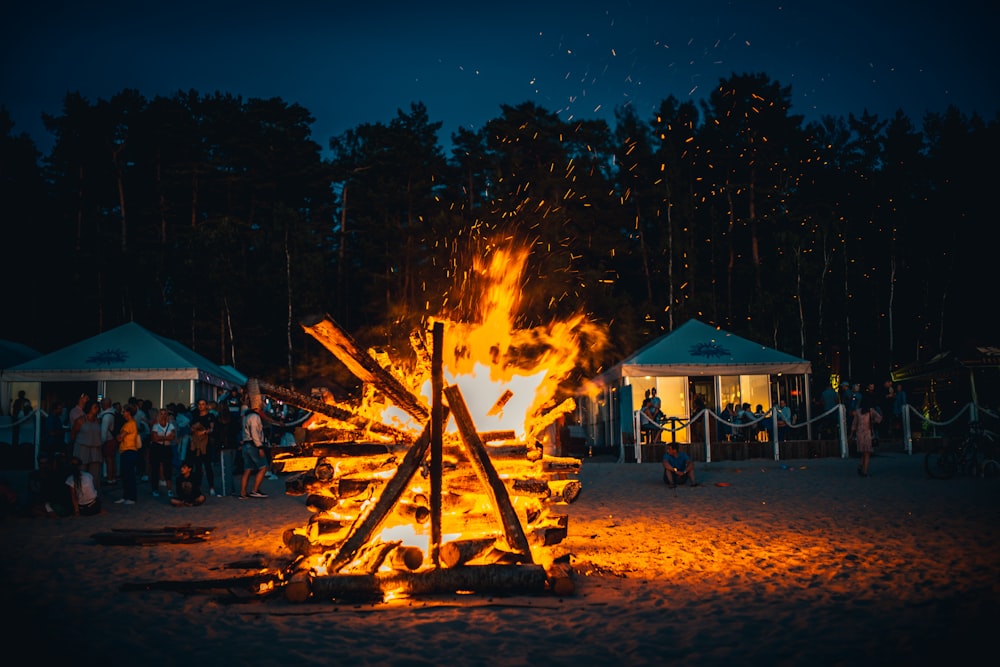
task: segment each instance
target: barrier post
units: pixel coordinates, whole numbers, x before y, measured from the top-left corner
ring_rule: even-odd
[[[841,458],[848,458],[849,454],[848,448],[845,409],[842,404],[838,404],[836,407],[838,414],[839,430],[839,434],[841,450]]]
[[[771,411],[772,431],[774,435],[773,442],[773,455],[775,461],[779,461],[779,445],[777,419],[777,410],[773,407]]]

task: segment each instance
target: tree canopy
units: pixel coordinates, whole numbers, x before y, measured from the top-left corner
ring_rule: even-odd
[[[533,103],[505,106],[479,130],[460,129],[450,135],[449,154],[442,148],[441,127],[418,102],[387,123],[366,123],[329,140],[327,152],[311,137],[311,113],[285,101],[183,91],[149,100],[130,88],[95,103],[67,93],[60,114],[43,118],[56,143],[44,157],[0,108],[0,150],[11,317],[4,318],[2,337],[51,350],[131,320],[252,375],[291,385],[308,381],[324,354],[296,324],[304,316],[326,312],[366,344],[389,346],[434,315],[474,316],[475,296],[464,288],[471,256],[490,254],[503,239],[532,248],[519,317],[526,328],[579,311],[608,328],[611,345],[593,360],[593,372],[693,317],[813,361],[815,371],[877,381],[897,367],[971,342],[996,344],[975,297],[998,238],[986,168],[1000,145],[1000,118],[986,119],[954,109],[924,117],[919,128],[901,112],[886,119],[863,113],[808,122],[791,111],[791,90],[760,73],[731,75],[698,104],[667,97],[649,119],[623,106],[613,128],[603,121],[566,119]]]

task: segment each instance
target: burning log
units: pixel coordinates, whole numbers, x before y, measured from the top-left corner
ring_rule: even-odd
[[[247,389],[251,402],[255,400],[259,401],[259,394],[263,393],[290,405],[329,417],[336,420],[350,424],[363,431],[368,431],[391,437],[398,441],[409,442],[413,438],[408,434],[381,423],[363,417],[347,410],[299,393],[287,388],[277,386],[256,378],[251,378],[247,383]]]
[[[406,546],[400,545],[390,553],[387,561],[390,567],[396,570],[404,570],[415,571],[419,569],[423,563],[424,556],[423,552],[420,548],[413,546]]]
[[[567,536],[568,528],[568,515],[547,515],[534,525],[529,535],[531,543],[540,546],[552,546],[561,542]]]
[[[333,510],[339,505],[339,498],[332,496],[312,493],[306,498],[306,505],[309,510],[313,512],[321,512]]]
[[[355,554],[371,537],[384,520],[392,507],[396,504],[425,457],[430,444],[430,428],[425,428],[422,434],[407,453],[393,478],[388,483],[376,503],[350,536],[330,565],[330,571],[337,572],[354,558]]]
[[[508,543],[513,549],[530,557],[530,547],[521,525],[510,502],[506,489],[496,472],[482,443],[478,438],[473,422],[458,386],[453,384],[443,390],[469,455],[469,461],[483,485],[490,493],[490,499],[500,516]]]
[[[542,594],[546,591],[547,577],[545,569],[541,565],[527,564],[523,565],[475,565],[410,572],[394,571],[376,574],[313,576],[309,581],[312,597],[323,599],[362,601],[377,601],[384,599],[384,592],[409,595],[458,593],[469,591],[482,594]]]
[[[550,480],[548,483],[551,493],[550,500],[572,503],[577,499],[582,488],[582,483],[578,480]]]
[[[431,516],[430,508],[425,505],[421,504],[406,503],[400,502],[396,508],[397,513],[405,517],[409,518],[417,524],[425,524],[430,520]]]
[[[554,408],[544,414],[535,418],[530,425],[526,427],[526,431],[529,441],[537,440],[541,433],[563,415],[572,412],[576,406],[574,399],[568,398]]]
[[[405,451],[393,446],[380,443],[358,442],[350,443],[314,443],[308,450],[311,456],[319,458],[348,458],[355,459],[359,457],[370,457],[384,460],[394,458]]]
[[[554,563],[546,568],[547,585],[550,591],[555,594],[561,596],[572,595],[575,591],[575,573],[570,565],[564,563]]]
[[[365,352],[361,350],[353,339],[327,316],[306,319],[300,322],[304,330],[311,335],[338,358],[358,379],[373,385],[389,398],[394,404],[421,423],[426,422],[430,416],[429,408],[393,375],[382,367]]]
[[[458,540],[448,542],[442,545],[440,551],[441,564],[446,567],[456,567],[478,558],[493,549],[496,543],[496,537],[489,537],[485,538]]]
[[[378,571],[389,555],[401,545],[401,541],[391,541],[389,542],[380,542],[366,545],[364,549],[360,550],[357,559],[357,566],[352,568],[353,570],[368,573],[374,573]]]
[[[291,528],[283,532],[283,543],[289,551],[297,556],[306,556],[320,554],[328,550],[325,546],[318,544],[314,544],[307,535],[296,532]]]

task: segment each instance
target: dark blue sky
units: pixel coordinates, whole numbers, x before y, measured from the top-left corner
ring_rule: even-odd
[[[426,103],[431,121],[443,121],[442,143],[460,126],[475,130],[500,113],[500,105],[533,101],[565,119],[602,117],[612,122],[615,106],[631,103],[644,119],[668,95],[701,101],[718,82],[734,73],[763,73],[793,90],[793,112],[812,118],[870,111],[887,118],[900,108],[919,126],[926,111],[942,111],[950,105],[991,118],[1000,110],[1000,41],[996,37],[996,14],[969,0],[938,2],[919,0],[809,2],[614,0],[402,3],[293,0],[287,2],[177,1],[155,5],[132,2],[15,2],[3,10],[0,31],[0,102],[13,114],[16,132],[28,132],[45,152],[52,144],[40,121],[42,112],[59,115],[64,94],[74,90],[93,102],[133,87],[149,98],[191,88],[205,95],[218,91],[249,97],[280,97],[308,108],[316,119],[313,138],[325,148],[329,138],[365,122],[387,122],[415,101]]]

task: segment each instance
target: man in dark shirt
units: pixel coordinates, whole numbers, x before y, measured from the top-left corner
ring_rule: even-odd
[[[188,507],[202,505],[205,501],[205,497],[202,493],[198,479],[192,475],[192,465],[187,461],[183,461],[180,467],[180,473],[176,479],[174,490],[175,494],[170,500],[171,505]]]

